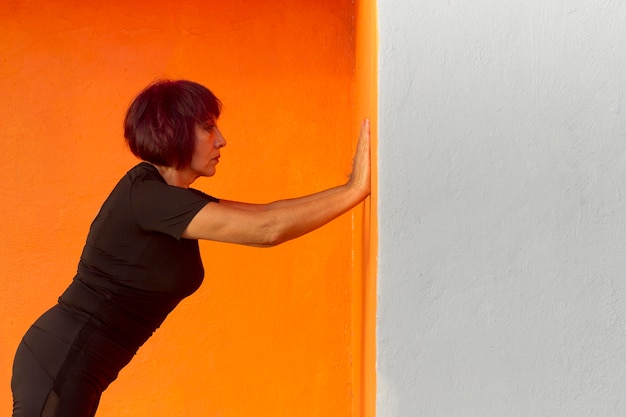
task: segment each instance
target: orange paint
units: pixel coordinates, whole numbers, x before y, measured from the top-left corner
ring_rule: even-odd
[[[352,416],[374,417],[376,413],[376,333],[376,305],[377,231],[378,172],[376,163],[377,159],[378,96],[377,71],[378,35],[376,2],[372,0],[357,0],[355,7],[355,69],[355,115],[357,120],[366,117],[371,118],[372,146],[372,193],[370,198],[356,210],[355,226],[353,238],[356,254],[353,275],[353,295],[352,299],[353,319],[353,354],[355,359],[352,371],[354,396]]]
[[[358,47],[376,39],[372,32],[355,30],[355,20],[370,25],[375,14],[370,2],[328,1],[269,2],[188,0],[184,2],[114,1],[88,4],[66,0],[40,2],[5,2],[0,5],[0,162],[3,166],[0,271],[2,286],[0,312],[0,415],[11,415],[10,370],[14,350],[27,327],[52,304],[72,279],[90,222],[117,180],[136,162],[122,141],[122,116],[135,93],[158,77],[193,79],[211,88],[225,104],[220,127],[228,141],[215,177],[198,181],[194,187],[222,198],[261,202],[313,192],[346,181],[360,119],[365,115],[375,117],[375,86],[371,85],[372,74],[360,75],[359,66],[370,64],[371,49]],[[202,288],[178,307],[103,395],[98,416],[150,415],[269,416],[326,416],[373,415],[370,408],[372,379],[373,255],[375,213],[356,211],[307,236],[270,250],[201,242],[206,275]]]

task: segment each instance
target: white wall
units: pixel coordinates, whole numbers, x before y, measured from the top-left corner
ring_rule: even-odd
[[[379,0],[380,55],[379,60],[379,245],[377,349],[378,417],[441,416],[445,417],[626,416],[626,3],[622,0]]]

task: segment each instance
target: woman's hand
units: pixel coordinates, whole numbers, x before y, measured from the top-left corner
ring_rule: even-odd
[[[362,123],[357,147],[353,161],[353,166],[349,181],[347,185],[349,187],[363,192],[365,197],[371,193],[371,159],[370,136],[370,119],[365,119]]]

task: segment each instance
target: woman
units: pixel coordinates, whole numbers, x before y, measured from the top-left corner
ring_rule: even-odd
[[[125,120],[125,137],[131,151],[143,161],[129,171],[116,185],[92,223],[75,277],[56,305],[37,320],[25,335],[16,353],[11,384],[14,398],[13,417],[87,417],[95,414],[101,394],[179,302],[200,287],[204,273],[197,240],[202,239],[264,247],[274,246],[312,231],[352,208],[370,194],[370,173],[369,121],[363,121],[351,177],[347,183],[312,195],[265,204],[251,204],[217,199],[188,187],[200,176],[214,176],[225,140],[216,124],[222,103],[207,89],[193,81],[160,81],[149,86],[136,97],[128,110]]]

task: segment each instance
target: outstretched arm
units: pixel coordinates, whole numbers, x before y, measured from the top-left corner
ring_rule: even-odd
[[[370,194],[370,127],[369,120],[364,120],[362,125],[350,179],[346,184],[335,187],[313,194],[297,198],[282,200],[267,204],[252,204],[229,201],[222,201],[218,204],[208,204],[197,214],[183,233],[182,237],[193,239],[204,239],[255,246],[273,246],[303,235],[312,231],[329,222],[354,207]]]
[[[283,199],[264,204],[250,203],[228,200],[220,199],[220,204],[234,208],[252,211],[266,211],[279,208],[285,208],[322,198],[328,197],[335,193],[342,191],[342,186],[338,186],[308,195],[289,199]]]

